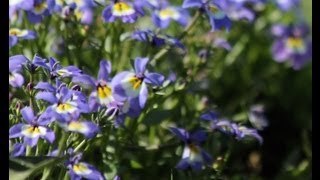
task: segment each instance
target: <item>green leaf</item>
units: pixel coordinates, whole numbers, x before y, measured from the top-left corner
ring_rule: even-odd
[[[63,162],[64,159],[65,161],[65,157],[58,157],[60,158],[52,157],[24,157],[12,158],[13,157],[9,158],[9,179],[12,180],[23,180],[31,176],[31,175],[35,175],[41,172],[43,168],[48,167],[54,166],[59,163]]]
[[[144,167],[138,162],[134,160],[130,160],[131,167],[135,169],[140,169]]]

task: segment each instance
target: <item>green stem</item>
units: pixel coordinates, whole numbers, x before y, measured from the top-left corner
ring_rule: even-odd
[[[187,27],[185,29],[178,38],[180,40],[186,36],[194,26],[196,23],[196,22],[200,16],[202,11],[198,10]],[[172,45],[167,45],[167,46],[158,52],[150,61],[151,62],[155,61],[159,59],[163,56],[168,52]]]
[[[31,156],[32,152],[32,148],[28,145],[26,147],[26,156]]]
[[[68,139],[67,133],[63,132],[62,131],[62,136],[60,141],[59,142],[59,151],[58,155],[61,156],[62,156],[66,146],[67,137]]]

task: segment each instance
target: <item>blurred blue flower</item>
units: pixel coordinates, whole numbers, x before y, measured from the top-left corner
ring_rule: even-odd
[[[133,3],[124,1],[112,0],[114,1],[103,10],[102,16],[105,22],[111,22],[115,21],[115,19],[119,18],[121,19],[123,23],[134,23],[137,19],[139,16],[143,16],[144,14],[144,12],[142,8]]]
[[[10,28],[9,31],[9,48],[11,48],[17,44],[19,40],[28,39],[26,40],[31,40],[36,38],[37,36],[36,32],[29,30],[21,30],[17,28]]]
[[[195,170],[201,170],[203,165],[206,164],[211,164],[213,161],[212,157],[205,151],[200,147],[201,143],[206,140],[206,134],[204,131],[200,130],[195,132],[191,134],[184,129],[180,128],[170,127],[169,130],[186,144],[185,145],[183,152],[182,158],[178,163],[175,168],[182,169],[186,169],[190,167]]]
[[[310,61],[312,57],[312,42],[309,36],[309,27],[305,24],[300,24],[288,26],[280,25],[278,24],[273,26],[272,32],[277,38],[272,46],[272,51],[274,60],[278,62],[282,62],[289,61],[292,65],[293,69],[298,70],[300,69]]]

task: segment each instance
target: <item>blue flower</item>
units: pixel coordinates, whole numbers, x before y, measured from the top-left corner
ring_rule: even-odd
[[[40,137],[46,140],[51,143],[55,140],[55,136],[54,132],[50,129],[46,127],[53,119],[50,117],[48,111],[43,112],[39,117],[35,116],[33,111],[30,107],[26,107],[21,110],[21,113],[23,118],[27,123],[28,124],[20,123],[15,125],[10,128],[9,133],[9,138],[24,137],[24,143],[32,147],[34,147],[37,143]]]
[[[310,61],[312,57],[312,42],[309,36],[309,27],[305,24],[299,24],[290,26],[279,25],[275,25],[272,29],[273,34],[278,38],[275,41],[272,46],[272,52],[274,60],[278,62],[282,62],[289,61],[292,65],[293,69],[298,70],[300,69]]]
[[[167,28],[170,24],[171,20],[173,20],[177,21],[180,25],[184,27],[187,25],[190,18],[188,11],[187,11],[184,9],[178,7],[170,6],[162,6],[162,7],[157,9],[153,11],[152,15],[152,19],[155,25],[160,28]]]
[[[148,84],[156,86],[161,86],[164,80],[164,76],[160,74],[156,73],[148,72],[146,70],[146,66],[148,62],[148,58],[141,58],[139,57],[135,59],[134,64],[134,68],[135,72],[133,72],[125,71],[118,74],[114,77],[111,83],[112,89],[116,98],[117,99],[121,101],[122,101],[128,98],[136,98],[138,102],[139,107],[143,108],[145,104],[148,97],[148,91],[146,83],[147,84]]]
[[[36,32],[29,30],[21,30],[17,28],[10,28],[9,31],[9,48],[11,48],[17,44],[19,40],[27,39],[28,40],[35,39],[37,36]]]
[[[143,16],[144,14],[143,9],[138,6],[132,3],[123,1],[117,1],[113,2],[108,6],[104,9],[102,15],[105,22],[111,22],[115,21],[115,19],[119,18],[121,19],[123,23],[134,23],[137,19],[139,16]]]
[[[180,128],[178,128],[170,127],[169,130],[180,139],[185,142],[185,146],[183,152],[182,158],[178,164],[177,163],[176,168],[181,169],[186,169],[190,167],[195,170],[201,170],[203,165],[206,164],[211,164],[213,161],[212,157],[198,145],[206,140],[206,134],[204,131],[200,130],[195,132],[191,134],[184,129]]]

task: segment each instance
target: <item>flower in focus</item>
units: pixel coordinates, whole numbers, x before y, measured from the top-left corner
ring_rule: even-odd
[[[19,40],[26,39],[28,40],[35,39],[37,36],[35,32],[30,30],[21,30],[17,28],[10,28],[9,31],[9,48],[11,48],[17,44]]]
[[[178,164],[177,163],[176,168],[181,169],[186,169],[190,167],[195,170],[201,170],[204,163],[205,164],[211,164],[213,160],[211,156],[199,146],[202,142],[206,140],[206,134],[205,132],[200,130],[195,132],[191,134],[184,129],[171,127],[170,131],[185,143],[185,146],[183,152],[182,158]]]
[[[76,132],[83,134],[86,138],[91,138],[95,136],[99,131],[99,127],[95,124],[93,122],[87,121],[80,121],[72,119],[72,118],[70,115],[69,117],[66,121],[62,122],[59,122],[60,125],[65,131]]]
[[[69,65],[71,66],[62,67],[58,61],[52,57],[50,57],[49,60],[48,67],[49,65],[49,70],[51,77],[51,79],[53,79],[57,77],[67,77],[72,76],[79,75],[83,72],[80,69],[75,66]]]
[[[53,104],[46,108],[50,110],[51,114],[59,120],[64,121],[70,116],[75,117],[73,118],[78,119],[80,115],[80,113],[88,113],[89,111],[89,107],[86,102],[84,102],[85,97],[79,90],[77,94],[72,90],[71,90],[66,87],[62,86],[59,90],[58,92],[52,92],[42,91],[37,93],[36,95],[36,99],[41,100],[47,101],[51,104]]]
[[[146,66],[148,62],[148,58],[141,58],[139,57],[135,59],[134,64],[134,68],[135,72],[124,71],[116,75],[111,82],[112,90],[114,92],[115,98],[121,101],[123,101],[128,98],[137,98],[138,103],[139,107],[143,108],[145,105],[146,101],[148,97],[148,91],[146,83],[147,84],[148,84],[156,86],[161,86],[164,80],[164,76],[160,74],[151,72],[147,72],[146,67]]]
[[[111,73],[111,65],[110,61],[101,60],[100,63],[100,68],[98,74],[97,79],[95,79],[88,75],[82,74],[83,75],[74,76],[72,80],[74,83],[78,83],[90,86],[90,87],[95,90],[91,93],[90,98],[92,100],[90,104],[91,110],[95,110],[96,109],[94,104],[98,104],[103,106],[107,106],[110,102],[114,101],[112,90],[110,84],[109,74]]]
[[[122,1],[114,0],[111,4],[104,9],[102,15],[105,22],[113,22],[116,20],[115,19],[119,18],[121,19],[123,23],[133,23],[137,20],[138,16],[142,16],[145,14],[144,13],[141,7],[138,6],[133,3]]]
[[[50,129],[46,127],[46,126],[54,119],[50,118],[48,111],[43,112],[39,117],[35,116],[33,111],[30,107],[26,107],[21,110],[21,112],[23,119],[29,124],[20,123],[15,125],[10,128],[9,133],[9,138],[23,137],[24,139],[24,143],[32,147],[34,147],[37,143],[40,137],[51,143],[55,140],[55,136],[54,132]]]
[[[275,61],[280,62],[290,61],[291,65],[292,65],[293,69],[297,70],[301,69],[305,64],[311,60],[312,56],[312,42],[308,35],[309,35],[309,27],[305,24],[301,24],[290,26],[286,26],[277,24],[272,27],[272,32],[277,38],[272,46],[272,51],[273,57]]]

